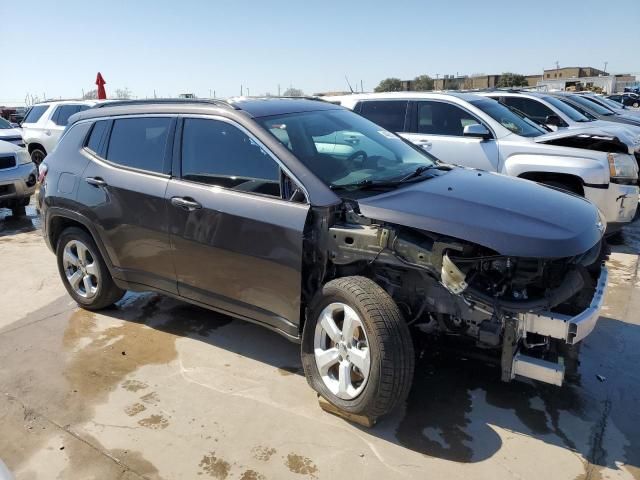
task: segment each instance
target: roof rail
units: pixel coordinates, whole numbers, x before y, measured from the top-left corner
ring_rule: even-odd
[[[94,106],[93,108],[104,108],[116,106],[142,105],[165,104],[205,104],[218,106],[226,108],[230,108],[237,109],[228,102],[223,100],[205,99],[194,99],[172,98],[162,98],[160,99],[145,99],[123,100],[105,101]]]

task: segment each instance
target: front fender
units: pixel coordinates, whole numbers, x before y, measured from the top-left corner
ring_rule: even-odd
[[[574,156],[565,156],[542,154],[513,154],[505,160],[503,172],[508,175],[517,177],[529,172],[537,172],[554,173],[572,175],[581,178],[584,184],[593,185],[609,184],[609,172],[603,161],[584,157]]]

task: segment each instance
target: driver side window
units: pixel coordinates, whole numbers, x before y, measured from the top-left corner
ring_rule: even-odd
[[[182,141],[182,179],[242,191],[266,195],[281,198],[279,165],[251,138],[238,128],[226,122],[208,119],[186,118],[184,122]]]
[[[423,101],[418,103],[417,133],[428,134],[454,136],[463,136],[464,127],[468,125],[478,124],[482,123],[473,116],[457,106],[448,103],[440,102]]]

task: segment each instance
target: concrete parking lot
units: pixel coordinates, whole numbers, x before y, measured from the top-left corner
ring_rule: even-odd
[[[7,209],[0,212],[0,457],[19,479],[154,479],[227,478],[244,479],[440,478],[455,479],[640,479],[640,278],[639,274],[640,220],[627,228],[624,244],[615,246],[610,261],[610,280],[606,307],[596,329],[583,344],[579,380],[561,388],[528,382],[502,384],[495,368],[432,351],[422,352],[407,405],[369,430],[323,412],[302,373],[297,346],[270,331],[155,294],[128,294],[114,309],[95,314],[80,309],[71,301],[58,277],[55,260],[41,239],[36,213],[30,206],[28,218],[14,220]]]

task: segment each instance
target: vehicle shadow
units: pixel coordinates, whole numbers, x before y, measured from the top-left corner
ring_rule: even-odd
[[[424,455],[465,463],[479,462],[492,457],[502,449],[504,434],[514,432],[580,454],[588,464],[616,469],[622,464],[640,468],[640,375],[639,369],[627,367],[640,365],[640,327],[612,318],[601,318],[595,332],[584,342],[578,379],[560,388],[535,382],[501,382],[498,368],[470,359],[462,359],[449,353],[430,351],[420,351],[412,390],[404,408],[382,420],[371,430],[356,426],[364,434],[374,436]],[[103,312],[110,316],[140,323],[177,336],[192,338],[277,368],[286,373],[303,374],[299,357],[299,346],[263,328],[156,294],[144,294],[130,297],[114,308]]]
[[[26,207],[26,216],[14,217],[10,209],[4,209],[0,208],[0,237],[35,231],[40,228],[40,219],[34,205],[32,204]]]

